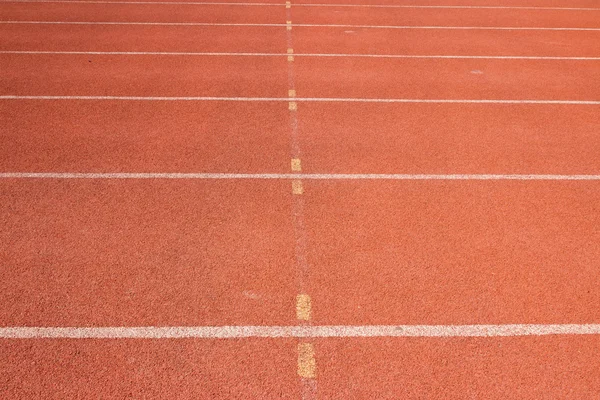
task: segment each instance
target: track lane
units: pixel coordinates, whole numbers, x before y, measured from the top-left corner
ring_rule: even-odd
[[[500,31],[478,30],[467,31],[453,30],[408,30],[353,28],[324,28],[294,27],[295,51],[299,53],[351,53],[374,54],[412,54],[425,55],[430,54],[453,55],[516,55],[539,56],[598,56],[597,44],[600,40],[600,32],[568,31]],[[325,36],[329,39],[326,41],[320,40]]]
[[[367,59],[363,58],[341,59],[323,59],[300,58],[295,62],[298,97],[398,98],[439,99],[497,99],[596,100],[600,91],[600,69],[597,62],[580,62],[537,60],[467,60],[445,59]],[[573,68],[577,69],[577,74],[572,73]]]
[[[4,4],[0,11],[0,20],[23,21],[84,21],[155,22],[168,22],[172,23],[183,22],[232,23],[280,23],[285,20],[285,7],[249,7],[214,5],[195,6],[177,5],[147,5],[108,3],[98,4],[70,3],[21,3],[16,2]]]
[[[596,28],[600,26],[600,11],[531,10],[521,9],[442,9],[374,8],[330,7],[326,8],[306,7],[294,7],[294,23],[301,24],[344,24],[367,25],[398,25],[457,26],[486,26],[539,27],[583,27]]]
[[[41,398],[48,399],[71,398],[177,398],[212,399],[217,398],[240,399],[256,398],[267,399],[296,399],[300,396],[295,377],[295,341],[283,339],[272,340],[266,339],[257,340],[249,339],[235,341],[201,340],[157,340],[43,340],[32,342],[28,341],[0,340],[0,350],[3,355],[0,365],[0,395],[5,399]]]
[[[199,172],[262,173],[266,171],[287,172],[289,167],[289,141],[286,136],[288,112],[285,103],[184,102],[102,102],[90,101],[56,102],[16,101],[12,102],[0,102],[0,118],[3,122],[0,132],[3,138],[3,145],[0,149],[0,171],[15,171],[26,172],[53,171],[150,172],[156,170],[166,172]]]
[[[4,305],[0,313],[0,326],[99,326],[260,324],[294,324],[295,279],[292,225],[284,222],[291,213],[289,198],[289,182],[230,182],[145,180],[141,181],[83,181],[11,180],[1,180],[0,219],[4,228],[0,234],[2,264],[11,266],[0,271],[0,300]]]
[[[210,26],[198,27],[166,26],[141,26],[47,25],[16,25],[0,24],[0,34],[4,38],[0,43],[1,50],[112,51],[190,51],[221,52],[225,51],[238,52],[286,52],[284,32],[278,27],[231,27]]]
[[[594,285],[599,254],[598,205],[600,186],[596,183],[555,182],[467,181],[444,182],[426,181],[377,183],[369,181],[336,182],[305,181],[306,216],[311,282],[309,290],[314,300],[314,324],[400,324],[551,323],[592,323],[600,320],[600,314],[595,306],[600,300],[600,295]]]
[[[305,171],[315,173],[481,173],[596,174],[600,169],[600,145],[598,107],[592,106],[510,105],[476,104],[404,104],[303,103],[298,112],[303,124],[303,134],[300,139],[305,159]]]
[[[162,96],[234,96],[247,95],[259,97],[280,97],[287,95],[286,59],[273,57],[249,59],[245,57],[235,59],[230,57],[190,58],[179,58],[152,56],[141,58],[137,57],[76,55],[2,54],[0,58],[0,67],[3,71],[0,81],[2,94],[19,95],[83,95]]]
[[[521,399],[559,398],[564,399],[594,398],[600,390],[600,379],[596,371],[600,368],[599,351],[600,337],[498,338],[402,339],[379,338],[375,339],[320,340],[315,343],[318,364],[320,369],[319,384],[320,395],[324,398],[354,398],[411,399],[434,398],[471,399],[475,398],[504,399],[508,396]]]

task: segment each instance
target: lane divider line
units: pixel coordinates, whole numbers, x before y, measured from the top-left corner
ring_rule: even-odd
[[[600,181],[600,175],[565,175],[531,174],[408,174],[330,174],[308,173],[133,173],[63,172],[0,172],[0,179],[203,179],[207,180],[234,179],[301,180],[394,180],[435,180],[458,181],[472,180],[479,181],[501,181],[506,180],[529,181]]]
[[[509,60],[546,60],[550,61],[554,60],[567,61],[599,61],[600,57],[557,56],[491,56],[453,55],[422,55],[364,54],[308,53],[294,53],[292,49],[288,49],[287,53],[247,53],[225,52],[140,52],[118,51],[40,51],[0,50],[0,54],[61,55],[140,55],[163,56],[213,56],[268,57],[280,57],[292,55],[299,57],[364,58],[401,59],[486,59]]]
[[[551,105],[600,105],[600,100],[545,100],[523,99],[419,99],[397,98],[382,99],[374,98],[300,98],[296,97],[294,102],[332,102],[365,103],[437,103],[460,104],[528,104]],[[84,96],[32,95],[0,95],[0,100],[84,100],[133,101],[229,101],[252,102],[272,102],[289,101],[289,98],[279,97],[223,97],[213,96],[183,97],[166,97],[161,96],[155,97],[133,96]]]
[[[292,205],[293,209],[292,220],[294,230],[295,250],[295,269],[297,280],[297,286],[299,294],[296,299],[296,316],[302,325],[310,325],[311,309],[310,297],[305,294],[309,279],[309,267],[306,248],[307,248],[306,231],[304,217],[304,200],[302,196],[304,191],[303,182],[299,179],[294,179],[292,183]],[[309,343],[301,342],[298,345],[298,373],[301,379],[301,400],[313,400],[317,399],[316,365],[313,346]],[[301,152],[299,140],[299,119],[297,111],[297,105],[296,101],[290,101],[289,108],[291,171],[297,175],[301,170]],[[288,60],[287,66],[288,84],[288,97],[295,100],[296,96],[295,73],[292,27],[291,0],[290,5],[286,10],[286,36]]]
[[[309,295],[305,294],[298,294],[296,300],[296,316],[298,320],[307,321],[311,320],[311,312],[312,314],[311,305],[311,299]]]
[[[0,327],[0,339],[44,339],[48,338],[61,339],[65,338],[78,339],[165,339],[188,338],[218,338],[223,339],[236,338],[315,338],[424,337],[508,337],[562,335],[600,335],[600,324],[506,324],[502,325],[343,325],[321,326],[310,325],[296,326],[174,326],[156,327],[152,326],[132,327]]]
[[[294,195],[302,195],[304,192],[303,184],[301,180],[296,179],[292,181],[292,191]]]
[[[314,346],[310,343],[302,342],[298,344],[298,374],[301,378],[308,379],[316,379],[316,366]]]
[[[295,159],[291,159],[291,170],[294,172],[299,172],[302,170],[301,165],[301,160],[298,158],[293,158]]]
[[[571,11],[600,11],[600,8],[584,7],[571,7],[517,6],[488,6],[466,5],[405,5],[383,4],[354,4],[320,3],[295,3],[295,7],[349,7],[372,8],[393,8],[436,9],[489,9],[544,10]],[[0,1],[0,4],[5,3],[64,3],[87,4],[112,4],[116,5],[125,4],[156,5],[186,5],[209,6],[271,6],[280,7],[285,5],[287,9],[290,2],[282,3],[235,2],[209,2],[175,1],[171,2],[161,1],[103,1],[95,0],[91,1],[79,0],[16,0],[14,1]]]
[[[416,25],[412,26],[406,25],[401,26],[383,25],[363,25],[341,24],[294,24],[294,26],[299,27],[336,28],[375,29],[392,29],[457,30],[523,30],[532,31],[536,30],[543,31],[600,31],[600,28],[595,27],[591,28],[583,27],[531,27],[467,26],[420,26]],[[292,30],[292,21],[286,21],[286,24],[254,23],[213,23],[191,22],[129,22],[107,21],[36,21],[14,20],[2,20],[0,24],[29,24],[52,25],[127,25],[170,26],[187,26],[224,27],[228,26],[237,27],[280,27],[285,26],[288,30]]]

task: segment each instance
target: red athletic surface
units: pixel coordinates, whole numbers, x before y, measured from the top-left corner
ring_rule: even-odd
[[[582,174],[593,174],[598,172],[600,149],[598,107],[587,107],[568,105],[530,105],[442,104],[390,104],[306,103],[297,111],[304,130],[300,140],[306,162],[305,171],[321,173],[425,173],[440,174],[451,173]]]
[[[2,184],[3,200],[0,207],[3,264],[11,266],[1,271],[0,302],[4,305],[0,311],[0,326],[115,326],[250,325],[289,324],[294,322],[294,314],[290,312],[295,298],[294,246],[291,223],[286,223],[292,212],[287,189],[289,182],[186,181],[157,181],[15,180],[3,179]]]
[[[288,180],[76,180],[0,178],[0,326],[32,327],[296,325],[295,301],[302,285],[312,299],[311,324],[599,324],[600,184],[596,181],[303,181],[302,216]],[[294,153],[288,102],[192,102],[44,100],[0,100],[0,172],[163,172],[290,173],[290,157],[300,156],[304,173],[499,174],[599,174],[600,168],[599,106],[592,105],[413,104],[298,102],[296,139],[301,154]],[[458,99],[600,100],[600,62],[589,60],[407,59],[331,57],[294,57],[221,56],[0,54],[0,95],[287,97],[290,64],[294,66],[294,85],[299,97]],[[0,340],[0,398],[301,399],[303,386],[297,371],[297,339],[72,339]],[[599,336],[559,336],[542,337],[306,339],[315,346],[317,399],[596,399],[600,394]],[[295,53],[422,55],[599,57],[600,31],[374,29],[345,27],[176,26],[0,24],[0,51],[287,53],[289,32]],[[291,7],[293,24],[486,26],[599,28],[600,11],[553,10],[302,7]],[[284,24],[288,18],[285,6],[22,3],[10,2],[0,6],[0,20]],[[594,0],[484,0],[478,6],[599,7]],[[459,0],[380,0],[376,4],[417,5],[475,5]],[[307,269],[298,270],[304,255]]]
[[[262,57],[249,60],[244,57],[229,58],[215,57],[191,58],[192,57],[80,55],[45,55],[11,54],[3,56],[0,67],[3,71],[0,81],[4,93],[16,95],[32,95],[145,96],[149,97],[172,96],[273,97],[287,97],[287,84],[286,59],[282,57]],[[44,64],[44,70],[40,72],[39,63]]]
[[[301,97],[397,98],[450,99],[512,99],[583,100],[594,99],[600,90],[600,69],[597,62],[579,62],[574,65],[573,61],[521,60],[453,60],[428,59],[302,58],[296,62],[296,74],[297,94]],[[573,68],[577,69],[577,74],[572,73]]]
[[[185,26],[103,25],[0,25],[0,50],[21,50],[36,51],[40,50],[53,51],[110,51],[181,52],[259,52],[286,53],[285,32],[279,27],[269,27],[253,26],[247,27],[225,26]],[[56,39],[50,42],[44,39],[46,35]]]
[[[600,339],[596,337],[565,338],[561,337],[529,338],[497,338],[492,340],[479,338],[447,339],[441,338],[380,339],[320,340],[316,342],[315,349],[320,370],[319,383],[320,396],[327,399],[372,398],[393,399],[404,398],[419,399],[504,399],[508,397],[518,399],[596,399],[600,390],[600,377],[597,372],[600,367]]]
[[[314,321],[318,324],[471,324],[547,323],[598,321],[600,296],[595,280],[600,254],[599,209],[600,185],[563,182],[431,182],[387,182],[305,183],[306,201],[305,208],[311,270],[311,289],[314,300]]]
[[[289,172],[288,111],[283,103],[213,102],[140,102],[88,101],[50,102],[29,100],[0,104],[0,119],[4,121],[3,144],[0,148],[0,170],[30,172],[79,172],[83,171],[104,172],[232,172],[262,173],[266,171]],[[14,118],[15,114],[25,118]],[[53,119],[57,123],[47,123]]]
[[[41,399],[90,398],[119,399],[127,398],[178,399],[296,399],[300,398],[300,391],[295,374],[296,341],[287,339],[199,340],[180,339],[175,341],[149,340],[59,340],[24,341],[0,340],[0,347],[3,357],[0,367],[0,395],[5,399]]]

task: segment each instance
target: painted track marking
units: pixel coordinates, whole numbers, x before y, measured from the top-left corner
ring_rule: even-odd
[[[507,324],[503,325],[405,325],[335,326],[203,326],[161,327],[0,327],[0,339],[28,339],[61,338],[84,339],[88,338],[111,339],[137,338],[144,339],[211,338],[225,339],[230,338],[340,338],[363,337],[496,337],[519,336],[568,335],[600,335],[600,324]]]
[[[321,174],[315,173],[311,174],[303,173],[132,173],[100,173],[96,172],[88,173],[62,172],[1,172],[0,179],[281,179],[301,182],[300,179],[323,180],[526,180],[549,181],[600,181],[600,175],[561,175],[539,174]]]
[[[600,28],[562,27],[513,27],[481,26],[403,26],[381,25],[363,25],[341,24],[293,24],[294,27],[342,28],[367,29],[410,29],[441,30],[521,30],[560,31],[600,31]],[[189,22],[128,22],[106,21],[0,21],[0,24],[28,24],[51,25],[129,25],[136,26],[140,25],[153,26],[211,26],[258,27],[286,27],[288,31],[292,29],[291,21],[287,21],[286,24],[270,24],[266,23],[262,24],[250,23],[211,23]]]
[[[600,11],[600,8],[588,7],[563,7],[509,6],[490,6],[468,5],[406,5],[384,4],[346,4],[324,3],[294,3],[294,7],[335,7],[383,8],[424,9],[503,9],[526,10],[545,10],[568,11]],[[184,5],[207,6],[269,6],[290,8],[290,2],[280,3],[237,2],[209,2],[175,1],[171,2],[159,1],[154,2],[150,1],[103,1],[95,0],[91,1],[79,0],[18,0],[14,1],[1,1],[0,3],[63,3],[86,4],[112,4],[116,5],[127,4],[150,5]]]
[[[600,105],[600,100],[545,100],[523,99],[402,99],[353,98],[299,98],[295,97],[293,101],[310,102],[346,102],[369,103],[441,103],[464,104],[534,104],[577,105]],[[123,96],[48,96],[42,95],[38,96],[24,95],[0,95],[0,100],[99,100],[122,101],[232,101],[255,102],[277,102],[284,101],[289,102],[289,97],[270,98],[258,97],[221,97],[209,96],[187,97],[165,97]]]
[[[283,57],[292,55],[296,57],[307,57],[372,58],[411,59],[487,59],[510,60],[567,60],[590,61],[600,61],[600,57],[557,56],[491,56],[482,55],[478,56],[470,55],[430,55],[376,54],[363,54],[309,53],[293,53],[293,49],[288,49],[288,53],[247,53],[225,52],[151,52],[117,51],[38,51],[0,50],[0,54],[63,55],[130,55],[171,56],[208,56],[257,57]]]

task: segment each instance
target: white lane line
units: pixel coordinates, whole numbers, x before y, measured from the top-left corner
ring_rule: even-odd
[[[330,174],[308,173],[108,173],[58,172],[0,172],[0,179],[204,179],[208,180],[219,179],[263,179],[296,180],[300,179],[315,180],[512,180],[565,181],[600,181],[600,175],[561,175],[539,174]]]
[[[530,10],[548,10],[571,11],[600,11],[600,8],[584,7],[546,7],[524,6],[488,6],[466,5],[406,5],[384,4],[355,4],[313,3],[307,4],[309,3],[300,4],[294,3],[294,7],[332,7],[383,8],[416,9],[481,9]]]
[[[363,25],[341,24],[294,24],[294,27],[342,28],[365,29],[404,29],[447,30],[507,30],[512,31],[516,30],[555,31],[600,31],[600,28],[562,27],[513,27],[481,26],[402,26],[380,25]],[[99,25],[160,26],[200,26],[207,27],[211,26],[216,27],[287,27],[287,24],[271,24],[265,23],[261,24],[251,23],[212,23],[190,22],[127,22],[105,21],[0,21],[0,24],[18,24],[65,25]]]
[[[463,104],[529,104],[552,105],[600,105],[600,101],[592,100],[542,100],[520,99],[387,99],[365,98],[302,98],[296,97],[293,101],[308,102],[340,102],[363,103],[440,103]],[[38,96],[24,95],[0,95],[0,100],[83,100],[132,101],[229,101],[252,102],[289,102],[289,97],[277,98],[255,97],[222,97],[208,96],[186,97],[154,97],[132,96],[48,96],[42,95]]]
[[[127,338],[150,339],[202,338],[211,339],[242,338],[329,338],[370,337],[494,337],[560,335],[600,335],[600,324],[554,324],[548,325],[518,324],[513,325],[449,325],[349,326],[218,326],[164,327],[0,327],[0,339],[30,339],[55,338],[84,339],[88,338],[109,339],[123,339]]]
[[[261,3],[245,2],[247,3],[239,2],[189,2],[175,1],[171,2],[167,1],[87,1],[83,0],[79,1],[75,0],[16,0],[12,1],[0,1],[0,4],[13,3],[64,3],[87,4],[111,4],[115,5],[128,4],[153,5],[186,5],[209,6],[219,5],[228,6],[272,6],[281,7],[285,6],[285,3]]]
[[[600,8],[582,7],[546,7],[524,6],[487,6],[465,5],[408,5],[364,4],[346,4],[324,3],[320,4],[314,3],[294,3],[294,7],[349,7],[372,8],[436,9],[500,9],[533,10],[581,11],[600,11]],[[2,1],[1,3],[64,3],[87,4],[112,4],[116,5],[125,4],[156,5],[185,5],[208,6],[220,5],[225,6],[268,6],[285,7],[287,3],[266,3],[244,2],[189,2],[175,1],[171,2],[165,1],[108,1],[62,0],[17,0],[13,1]]]
[[[309,53],[294,53],[294,56],[301,57],[312,57],[367,58],[400,59],[487,59],[510,60],[570,60],[599,61],[600,57],[555,56],[492,56],[452,55],[404,55],[400,54],[396,55],[386,54],[363,54]],[[122,51],[22,51],[0,50],[0,54],[22,54],[41,55],[45,54],[60,55],[136,55],[169,56],[224,56],[257,57],[288,57],[289,53],[252,53],[220,52],[144,52]]]

